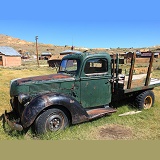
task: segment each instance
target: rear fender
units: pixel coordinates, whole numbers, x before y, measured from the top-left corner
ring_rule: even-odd
[[[34,121],[36,118],[40,113],[42,111],[45,109],[46,109],[51,106],[62,106],[66,108],[70,112],[72,119],[72,124],[80,123],[86,121],[88,121],[88,115],[85,110],[79,103],[78,101],[77,101],[72,97],[65,95],[54,93],[48,93],[46,94],[40,95],[33,99],[25,108],[22,114],[21,118],[21,122],[24,128],[26,128],[30,126]]]

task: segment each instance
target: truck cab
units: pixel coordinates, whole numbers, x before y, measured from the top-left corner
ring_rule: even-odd
[[[108,105],[111,101],[111,85],[109,81],[110,81],[111,77],[111,57],[107,54],[104,53],[98,54],[80,53],[82,54],[77,54],[69,55],[63,58],[58,73],[67,74],[68,74],[75,78],[75,80],[73,84],[72,92],[72,96],[85,108],[89,108],[91,107]]]

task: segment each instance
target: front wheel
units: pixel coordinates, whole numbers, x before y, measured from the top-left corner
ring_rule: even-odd
[[[153,91],[149,90],[148,90],[146,91],[145,91],[141,93],[136,97],[135,102],[136,106],[140,109],[148,109],[152,107],[154,103],[154,97],[155,99]]]
[[[59,109],[55,108],[51,109],[49,109],[44,112],[40,115],[39,116],[36,120],[34,125],[35,131],[38,134],[43,134],[47,132],[52,132],[65,129],[69,124],[68,118],[67,117],[63,111]]]

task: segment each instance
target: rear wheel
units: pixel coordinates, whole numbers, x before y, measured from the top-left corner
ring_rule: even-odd
[[[148,109],[152,107],[154,103],[154,97],[155,99],[153,91],[149,90],[147,91],[145,91],[141,93],[136,97],[135,102],[136,106],[140,109]]]
[[[43,134],[47,132],[54,132],[56,131],[65,129],[69,124],[68,118],[67,117],[63,111],[59,109],[55,108],[53,109],[49,109],[41,114],[36,120],[34,125],[35,131],[38,134]]]

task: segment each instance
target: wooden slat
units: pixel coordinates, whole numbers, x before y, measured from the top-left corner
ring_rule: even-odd
[[[135,61],[136,64],[149,63],[150,58],[136,58]],[[126,63],[131,63],[131,58],[127,58],[129,59],[126,59]]]

